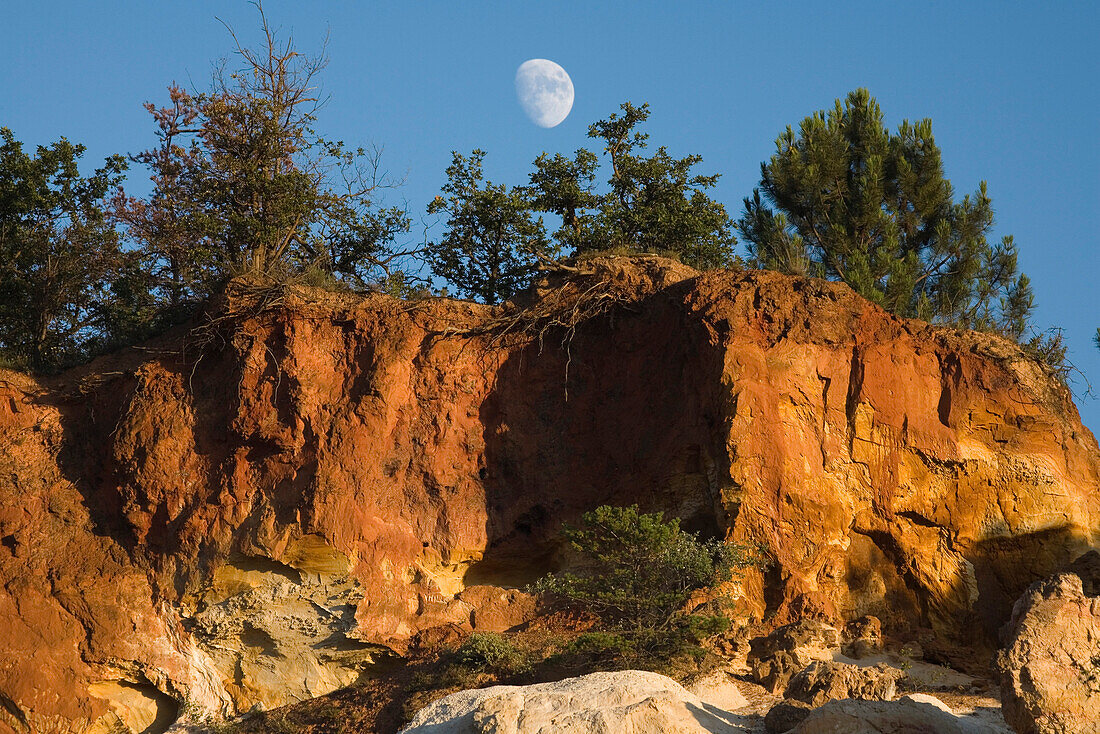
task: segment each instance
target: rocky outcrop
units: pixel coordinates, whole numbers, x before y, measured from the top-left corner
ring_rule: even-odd
[[[689,692],[669,678],[655,673],[639,671],[625,671],[614,673],[596,673],[555,682],[525,686],[500,686],[454,693],[419,711],[401,734],[535,734],[542,732],[632,732],[636,734],[733,734],[750,731],[751,721],[724,710]]]
[[[1081,558],[1066,571],[1031,586],[1015,605],[1011,621],[1005,627],[1006,647],[998,656],[997,665],[1001,672],[1002,706],[1005,718],[1019,734],[1100,734],[1100,553],[1093,551]]]
[[[834,659],[841,643],[840,633],[836,628],[820,621],[808,619],[780,627],[768,635],[753,640],[747,659],[750,677],[773,694],[782,693],[792,678],[815,661],[830,661]]]
[[[906,676],[901,670],[884,664],[869,666],[858,666],[835,662],[814,661],[792,678],[785,691],[786,698],[801,701],[817,707],[832,699],[892,700],[895,696],[898,680]]]
[[[876,617],[868,615],[850,623],[845,630],[848,640],[842,649],[845,656],[855,659],[866,658],[881,653],[883,643],[881,621]]]
[[[746,610],[779,625],[812,615],[837,624],[873,613],[890,633],[915,624],[967,643],[989,641],[1023,589],[1098,543],[1100,455],[1065,391],[1009,342],[892,317],[840,285],[761,272],[698,272],[656,257],[589,261],[569,281],[544,283],[525,313],[438,299],[410,302],[297,289],[236,294],[185,344],[174,336],[50,380],[0,373],[0,724],[16,731],[82,731],[85,727],[223,716],[323,692],[386,664],[419,633],[440,627],[501,629],[530,613],[530,600],[512,592],[563,561],[554,538],[561,524],[602,503],[635,504],[682,518],[687,529],[768,547],[774,563],[734,588]]]

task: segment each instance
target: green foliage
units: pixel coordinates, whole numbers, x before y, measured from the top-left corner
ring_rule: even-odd
[[[565,647],[567,653],[593,654],[598,656],[621,657],[630,655],[636,651],[636,643],[631,638],[613,632],[599,631],[581,633]]]
[[[598,156],[583,148],[577,150],[572,160],[556,153],[552,158],[545,152],[534,161],[535,170],[530,176],[530,184],[527,190],[532,208],[538,211],[551,213],[561,218],[561,227],[554,233],[554,237],[562,247],[575,252],[590,250],[599,245],[602,226],[596,215],[603,202],[603,197],[594,193],[595,181],[598,169]]]
[[[535,162],[528,189],[534,209],[559,215],[563,225],[553,236],[576,254],[596,251],[615,250],[639,253],[669,253],[695,268],[715,268],[732,263],[735,240],[732,224],[723,205],[709,198],[705,192],[716,185],[719,176],[694,175],[691,170],[703,160],[698,154],[674,159],[663,145],[650,156],[643,155],[649,135],[635,129],[649,117],[648,105],[635,106],[628,102],[621,105],[622,114],[615,113],[589,127],[588,136],[602,142],[611,167],[607,192],[598,195],[594,190],[598,169],[598,155],[580,148],[571,160],[559,154],[551,157],[544,153]]]
[[[380,173],[378,154],[321,138],[313,129],[323,100],[318,94],[317,79],[327,62],[323,54],[312,57],[298,52],[289,41],[279,41],[258,3],[264,42],[255,50],[237,44],[238,69],[223,61],[208,92],[192,93],[171,85],[168,106],[145,105],[156,125],[158,145],[133,157],[150,169],[153,191],[147,198],[130,197],[120,190],[115,199],[115,210],[128,235],[140,246],[158,301],[170,307],[204,298],[229,275],[248,274],[282,278],[298,269],[320,268],[355,287],[366,287],[387,276],[412,252],[395,245],[411,223],[404,209],[376,206],[376,194],[393,184]]]
[[[647,146],[648,134],[636,131],[636,127],[649,117],[648,103],[637,107],[627,102],[621,105],[622,115],[615,113],[589,127],[588,137],[604,141],[604,151],[611,163],[610,191],[601,203],[598,231],[603,242],[594,248],[624,246],[636,248],[640,252],[670,251],[678,254],[684,263],[699,268],[714,268],[729,264],[736,239],[731,230],[732,224],[723,205],[709,198],[704,191],[715,186],[719,176],[692,175],[691,170],[703,160],[698,154],[674,159],[663,145],[650,157],[640,154]],[[594,249],[591,242],[583,249]]]
[[[540,579],[533,588],[534,592],[567,602],[598,618],[603,630],[650,654],[672,654],[728,627],[728,621],[720,609],[686,609],[694,594],[730,580],[738,570],[758,561],[747,549],[717,540],[703,541],[679,528],[679,519],[665,521],[661,513],[644,514],[635,506],[625,508],[604,506],[584,515],[580,528],[564,527],[562,537],[581,558],[583,565],[578,571],[553,574]]]
[[[537,663],[543,662],[545,655],[539,650],[516,645],[510,637],[498,633],[484,632],[474,632],[466,638],[458,648],[440,655],[437,660],[424,666],[411,677],[407,692],[428,692],[459,688],[474,688],[484,685],[487,680],[508,679],[528,674]]]
[[[572,671],[608,670],[644,667],[652,668],[661,666],[652,664],[661,658],[667,658],[670,650],[661,650],[655,657],[643,649],[633,635],[621,633],[597,630],[582,633],[571,640],[559,650],[547,658],[546,662],[549,666]]]
[[[290,42],[278,40],[258,2],[264,42],[255,50],[236,43],[236,69],[222,62],[208,91],[191,93],[173,84],[167,106],[145,105],[155,121],[158,145],[132,157],[149,169],[153,190],[146,198],[131,197],[119,186],[127,161],[115,155],[90,177],[81,177],[76,163],[85,149],[64,139],[29,156],[6,128],[0,141],[0,287],[0,355],[7,364],[47,371],[63,368],[104,350],[135,342],[187,317],[229,277],[242,274],[320,282],[329,287],[380,288],[400,294],[417,292],[417,283],[404,266],[417,249],[396,244],[411,226],[405,209],[378,205],[379,193],[394,184],[379,170],[379,155],[319,137],[313,129],[321,102],[315,81],[327,62],[323,54],[313,57],[299,53]]]
[[[1076,370],[1067,357],[1068,346],[1065,341],[1063,328],[1054,327],[1033,335],[1031,339],[1021,343],[1024,353],[1044,366],[1052,376],[1069,388],[1072,374]],[[1089,389],[1086,385],[1086,395]]]
[[[103,317],[100,331],[89,345],[93,352],[106,351],[139,342],[187,319],[192,313],[191,303],[168,304],[160,302],[155,291],[155,282],[153,276],[146,267],[140,252],[126,251],[110,285],[111,297],[100,306]]]
[[[443,237],[427,246],[427,258],[433,273],[453,284],[460,294],[492,304],[506,300],[528,283],[540,262],[553,256],[555,252],[548,241],[541,219],[533,218],[526,191],[484,181],[483,167],[484,151],[475,149],[468,158],[456,152],[446,172],[448,181],[441,189],[446,198],[438,195],[428,207],[429,214],[444,212],[448,216]]]
[[[454,659],[459,664],[476,670],[512,670],[523,665],[523,655],[507,637],[498,633],[476,632],[466,638],[455,653]]]
[[[1034,303],[1028,277],[1017,272],[1016,248],[1010,235],[993,245],[985,239],[993,225],[993,211],[984,181],[976,192],[955,203],[951,183],[944,177],[940,151],[933,139],[930,120],[902,123],[893,135],[884,127],[882,111],[866,89],[858,89],[827,113],[820,111],[803,120],[797,133],[790,126],[776,141],[777,154],[761,166],[760,188],[744,201],[744,212],[738,224],[755,266],[842,280],[868,299],[899,315],[1000,333],[1019,339],[1024,332]]]
[[[112,284],[129,264],[105,210],[105,199],[110,189],[118,184],[126,165],[124,159],[113,155],[89,177],[80,176],[78,161],[86,149],[63,138],[48,146],[39,146],[34,155],[26,153],[9,129],[0,127],[0,350],[6,363],[41,371],[54,371],[87,358],[102,342],[119,302]]]
[[[513,188],[481,182],[484,152],[476,149],[468,159],[455,153],[443,194],[428,207],[431,213],[446,211],[450,216],[445,237],[427,248],[433,273],[448,280],[460,293],[492,303],[506,299],[529,282],[538,265],[563,251],[578,256],[594,253],[656,253],[677,258],[696,268],[722,267],[734,263],[732,223],[724,207],[705,193],[717,183],[718,176],[693,175],[692,170],[702,159],[697,154],[674,159],[664,145],[646,157],[648,134],[636,130],[649,117],[648,104],[637,107],[628,102],[621,105],[622,114],[615,113],[589,127],[588,137],[602,141],[611,168],[605,192],[597,191],[600,157],[583,147],[570,156],[544,153],[535,160],[528,186]],[[562,224],[552,235],[557,247],[548,245],[541,219],[533,220],[531,211],[553,214]]]

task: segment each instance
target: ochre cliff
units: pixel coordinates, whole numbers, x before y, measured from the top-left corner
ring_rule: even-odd
[[[874,613],[892,630],[931,628],[947,641],[988,643],[1024,587],[1100,544],[1100,452],[1065,391],[1008,342],[892,317],[840,285],[761,272],[699,272],[655,257],[591,261],[569,280],[544,286],[528,305],[543,318],[508,321],[509,311],[445,300],[403,301],[292,289],[250,308],[225,306],[238,316],[208,323],[183,351],[172,338],[47,381],[0,372],[0,731],[160,731],[171,722],[222,716],[319,695],[385,670],[421,631],[449,623],[502,630],[531,614],[531,599],[515,591],[559,562],[553,540],[561,524],[600,504],[636,504],[683,518],[690,529],[766,545],[775,562],[769,571],[745,578],[744,609],[778,623],[806,614],[841,620]]]

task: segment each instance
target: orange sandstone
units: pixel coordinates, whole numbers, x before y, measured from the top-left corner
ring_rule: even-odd
[[[546,285],[535,298],[583,292],[593,280],[605,279],[618,302],[607,313],[582,322],[569,337],[550,329],[541,341],[504,338],[478,328],[501,310],[441,299],[413,303],[291,289],[279,304],[241,319],[200,353],[173,354],[170,340],[50,380],[0,373],[0,731],[131,731],[279,705],[349,685],[407,647],[415,633],[444,625],[501,629],[532,614],[531,599],[517,590],[561,561],[554,539],[561,524],[600,504],[635,504],[682,518],[687,528],[767,546],[776,563],[742,584],[745,607],[781,623],[810,613],[839,623],[873,613],[890,632],[924,626],[957,643],[989,643],[1023,589],[1100,543],[1100,452],[1065,391],[1007,341],[892,317],[840,285],[761,272],[698,272],[654,257],[589,261],[571,282]]]

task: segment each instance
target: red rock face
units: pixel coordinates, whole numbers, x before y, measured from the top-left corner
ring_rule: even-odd
[[[698,273],[675,263],[641,258],[591,262],[619,303],[570,334],[549,330],[540,344],[479,328],[500,311],[452,301],[405,302],[293,291],[277,306],[243,319],[202,351],[113,358],[47,383],[3,372],[0,390],[0,730],[74,731],[123,723],[136,731],[179,716],[194,719],[273,705],[345,686],[425,630],[447,623],[496,629],[530,612],[524,594],[468,587],[521,587],[559,562],[553,540],[562,522],[601,504],[632,504],[682,517],[687,528],[766,545],[776,563],[742,583],[745,607],[780,623],[810,613],[839,622],[873,613],[890,629],[932,627],[943,636],[967,642],[989,640],[1022,589],[1100,542],[1100,454],[1066,393],[1008,343],[892,317],[838,285],[760,272]],[[563,288],[584,292],[584,276]]]

